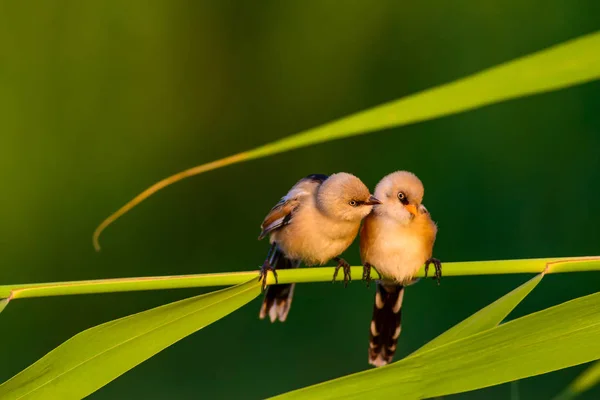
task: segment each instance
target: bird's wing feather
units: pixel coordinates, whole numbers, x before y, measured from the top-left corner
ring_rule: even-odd
[[[258,239],[261,239],[274,230],[278,229],[286,225],[291,221],[294,211],[300,203],[298,198],[286,199],[284,196],[271,210],[265,218],[261,226],[262,231]]]
[[[291,189],[270,211],[264,219],[261,225],[262,230],[259,239],[263,238],[271,232],[281,228],[289,224],[292,220],[294,213],[301,204],[304,198],[314,195],[317,189],[327,177],[326,175],[309,175],[296,183]]]

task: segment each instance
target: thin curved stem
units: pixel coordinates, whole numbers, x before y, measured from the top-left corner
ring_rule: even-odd
[[[202,287],[229,286],[243,283],[254,277],[258,278],[258,269],[254,271],[187,275],[124,278],[78,281],[12,285],[0,286],[0,299],[9,299],[56,296],[82,294],[121,292]],[[525,273],[539,273],[546,269],[548,273],[590,271],[600,271],[600,256],[588,257],[553,258],[491,261],[457,262],[443,264],[443,276],[487,275]],[[330,282],[334,271],[333,267],[303,268],[278,271],[279,283]],[[362,273],[362,267],[356,266],[350,269],[355,281],[361,279]],[[273,275],[269,274],[267,284],[274,284]],[[422,268],[417,276],[423,277]]]

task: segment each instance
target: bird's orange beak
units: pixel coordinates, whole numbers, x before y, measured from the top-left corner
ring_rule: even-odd
[[[405,205],[405,207],[409,212],[415,216],[417,215],[417,210],[416,206],[412,204],[407,204],[409,205]]]
[[[370,205],[382,204],[381,203],[381,201],[375,197],[371,195],[367,201],[363,204]]]

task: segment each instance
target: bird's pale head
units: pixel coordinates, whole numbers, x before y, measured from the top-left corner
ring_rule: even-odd
[[[422,183],[418,177],[412,173],[407,171],[398,171],[385,176],[377,185],[375,191],[375,196],[383,203],[377,207],[375,211],[379,214],[385,214],[397,220],[402,223],[409,223],[416,215],[428,212],[421,203],[424,195],[424,188]]]
[[[341,220],[359,222],[371,212],[373,205],[381,203],[378,199],[371,195],[368,189],[360,179],[351,174],[342,172],[334,174],[324,181],[318,191],[317,204],[320,210],[330,217]]]

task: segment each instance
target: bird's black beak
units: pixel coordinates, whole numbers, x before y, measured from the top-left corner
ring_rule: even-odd
[[[375,197],[371,195],[367,201],[363,204],[370,205],[374,205],[381,204],[381,201]]]

